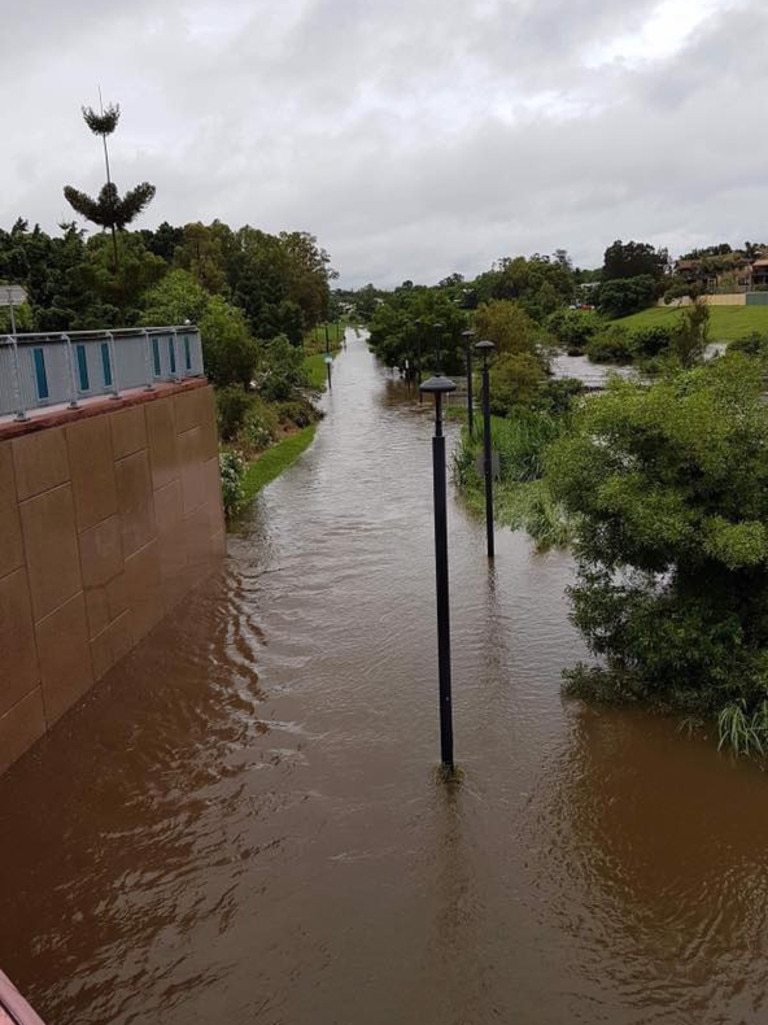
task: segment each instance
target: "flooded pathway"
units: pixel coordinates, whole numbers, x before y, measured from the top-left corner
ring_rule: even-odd
[[[486,1025],[758,1023],[768,1016],[768,779],[752,766],[737,763],[643,715],[598,711],[561,700],[560,670],[584,654],[563,598],[572,568],[565,554],[535,555],[522,535],[498,534],[496,571],[488,572],[482,528],[452,499],[449,508],[456,756],[467,777],[457,792],[433,784],[439,749],[431,503],[430,416],[418,413],[351,333],[315,443],[287,473],[266,490],[232,538],[225,570],[164,623],[71,715],[0,781],[0,963],[52,1025],[251,1025]]]

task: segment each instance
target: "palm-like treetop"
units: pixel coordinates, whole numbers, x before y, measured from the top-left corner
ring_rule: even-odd
[[[123,229],[135,219],[151,201],[156,191],[155,186],[146,181],[129,190],[122,198],[111,179],[107,143],[107,136],[113,133],[119,121],[121,111],[119,105],[109,105],[98,113],[89,107],[82,107],[83,118],[92,132],[102,137],[104,148],[107,181],[96,199],[68,185],[64,187],[64,196],[76,212],[88,220],[112,232],[115,263],[116,268],[118,263],[118,254],[116,232]]]

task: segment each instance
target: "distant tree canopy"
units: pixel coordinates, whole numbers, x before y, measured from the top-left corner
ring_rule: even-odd
[[[416,286],[398,288],[383,301],[377,302],[369,321],[370,333],[369,345],[387,366],[413,370],[420,365],[431,370],[440,369],[447,373],[456,373],[461,369],[465,344],[460,333],[467,328],[466,316],[444,290]]]
[[[641,274],[636,276],[611,279],[605,280],[600,286],[596,296],[598,309],[609,317],[618,318],[631,314],[652,304],[660,295],[661,283],[649,274]]]
[[[273,235],[248,226],[235,230],[217,220],[208,226],[197,223],[175,228],[166,222],[155,231],[121,232],[119,266],[114,266],[108,236],[102,233],[89,237],[73,223],[61,224],[61,236],[51,236],[20,218],[8,233],[0,229],[0,278],[23,285],[28,292],[34,330],[76,330],[134,325],[145,321],[150,311],[155,322],[182,319],[198,320],[199,296],[218,296],[242,311],[250,335],[265,340],[284,334],[297,346],[305,333],[326,316],[330,301],[329,281],[335,276],[326,253],[310,233],[298,232]],[[160,316],[161,311],[171,312],[187,303],[185,317]]]
[[[661,280],[669,269],[669,254],[666,248],[656,249],[649,244],[632,241],[625,243],[617,239],[605,251],[602,272],[602,281],[605,282],[617,279],[634,278],[641,276],[648,276],[655,280]]]
[[[492,269],[478,276],[471,286],[479,302],[494,300],[516,300],[534,319],[539,320],[573,299],[575,286],[574,275],[570,259],[565,250],[557,250],[554,256],[535,254],[530,257],[505,258],[497,262]]]

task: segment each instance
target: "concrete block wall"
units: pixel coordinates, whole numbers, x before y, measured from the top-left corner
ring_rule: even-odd
[[[214,567],[225,549],[213,393],[204,381],[192,381],[52,416],[50,421],[8,425],[0,431],[0,772],[4,771],[124,656]]]

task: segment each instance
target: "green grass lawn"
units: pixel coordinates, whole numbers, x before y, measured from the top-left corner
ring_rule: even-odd
[[[316,426],[313,424],[291,435],[264,451],[259,458],[249,465],[244,476],[243,487],[246,502],[251,500],[261,489],[273,480],[298,458],[301,453],[309,446],[314,437]]]
[[[306,351],[312,353],[324,352],[326,344],[325,325],[319,324],[305,334],[303,345]],[[328,340],[332,352],[340,348],[347,322],[344,318],[338,322],[338,332],[336,322],[328,322]]]
[[[309,377],[310,386],[318,390],[322,390],[326,387],[327,381],[327,374],[325,362],[325,352],[312,354],[305,357],[304,365]]]
[[[710,322],[709,333],[710,341],[732,341],[754,331],[768,334],[768,306],[711,306],[710,311]],[[673,307],[653,307],[632,315],[611,322],[633,330],[661,325],[671,326],[680,314],[681,309]]]

